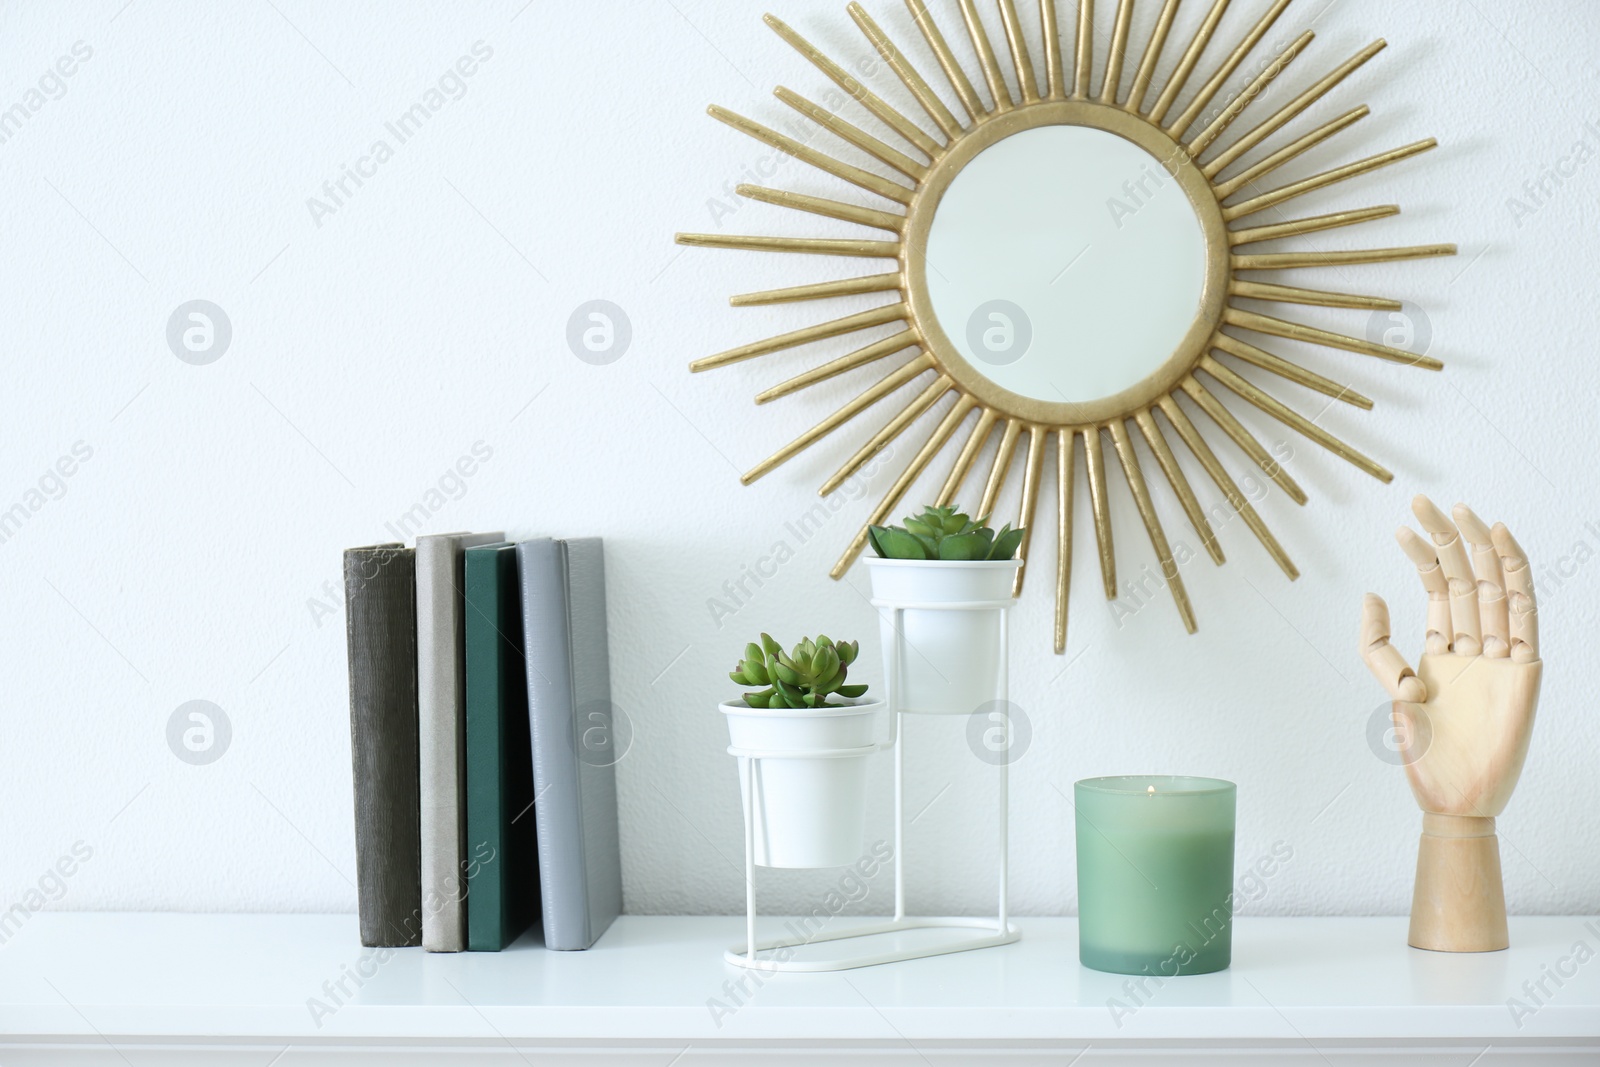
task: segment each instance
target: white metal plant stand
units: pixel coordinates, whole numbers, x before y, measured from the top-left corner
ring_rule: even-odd
[[[817,972],[842,970],[1016,943],[1021,933],[1008,919],[1008,759],[1000,760],[998,770],[998,826],[997,913],[995,917],[906,917],[905,912],[904,853],[904,747],[900,742],[902,713],[898,703],[904,654],[904,611],[995,611],[999,626],[999,666],[996,697],[1003,707],[1008,698],[1009,615],[1014,599],[926,603],[904,603],[873,599],[874,608],[892,610],[894,640],[886,683],[891,727],[889,739],[861,747],[778,752],[729,746],[728,753],[742,759],[744,821],[745,825],[746,939],[726,950],[725,959],[735,965],[768,972]],[[854,757],[890,749],[894,751],[894,918],[841,932],[758,940],[756,936],[755,864],[755,766],[759,760],[785,758],[839,758]],[[925,946],[802,960],[778,956],[786,950],[819,943],[851,940],[907,931],[929,929],[971,930],[971,935]]]

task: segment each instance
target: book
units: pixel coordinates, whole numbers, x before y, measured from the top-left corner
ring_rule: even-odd
[[[567,540],[539,539],[518,543],[533,762],[544,941],[548,949],[586,950],[602,935],[623,908],[615,780],[615,710],[610,698],[603,550],[600,538]]]
[[[515,545],[503,543],[467,548],[464,564],[466,716],[465,720],[467,948],[473,951],[500,951],[529,927],[539,908],[536,825],[521,606]]]
[[[346,614],[359,925],[361,941],[365,946],[409,946],[421,943],[421,908],[418,752],[418,696],[416,666],[416,577],[414,552],[396,543],[349,549],[343,555]]]
[[[465,707],[463,610],[464,550],[471,546],[503,540],[502,533],[482,534],[452,533],[418,537],[416,551],[416,622],[422,909],[422,945],[430,951],[462,951],[465,947],[465,835],[464,748]]]

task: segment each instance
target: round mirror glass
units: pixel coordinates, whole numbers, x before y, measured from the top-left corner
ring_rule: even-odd
[[[981,151],[952,181],[935,210],[926,253],[928,297],[945,334],[973,367],[1003,388],[1032,399],[1063,403],[1086,402],[1117,394],[1149,376],[1171,356],[1199,314],[1206,273],[1205,242],[1201,222],[1181,187],[1152,154],[1116,134],[1089,127],[1055,125],[1023,130]]]

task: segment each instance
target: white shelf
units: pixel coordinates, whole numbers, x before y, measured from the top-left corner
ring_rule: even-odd
[[[354,1058],[387,1063],[457,1062],[472,1049],[471,1064],[541,1062],[693,1065],[788,1052],[790,1063],[981,1063],[1006,1050],[1008,1064],[1066,1063],[1088,1046],[1078,1064],[1221,1063],[1384,1062],[1495,1065],[1533,1062],[1600,1065],[1600,955],[1582,964],[1559,988],[1547,977],[1580,941],[1600,954],[1600,921],[1558,917],[1513,918],[1510,951],[1475,955],[1435,954],[1406,948],[1404,918],[1240,919],[1231,971],[1170,981],[1135,1000],[1120,977],[1086,970],[1077,964],[1075,919],[1022,919],[1022,941],[1010,946],[832,974],[781,974],[746,980],[742,1008],[730,991],[747,973],[722,962],[723,949],[743,937],[740,917],[623,917],[589,953],[547,953],[531,936],[504,953],[443,955],[405,948],[381,964],[358,945],[354,916],[46,914],[33,915],[0,949],[0,1063],[244,1063],[289,1067]],[[1522,984],[1543,980],[1550,996],[1518,1025],[1506,1003],[1513,996],[1535,1006]],[[323,985],[343,978],[351,995],[338,1005]],[[366,956],[372,974],[358,989],[348,977]],[[714,997],[734,1010],[718,1019],[707,1005]],[[314,1020],[312,997],[335,1010]],[[1111,997],[1135,1010],[1114,1019]]]

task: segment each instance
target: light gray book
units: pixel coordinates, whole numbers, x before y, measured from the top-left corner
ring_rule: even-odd
[[[422,922],[422,944],[426,950],[452,952],[465,950],[465,739],[464,553],[466,547],[504,540],[502,532],[482,534],[453,533],[418,537],[416,551],[418,733]]]
[[[615,779],[617,715],[610,697],[604,565],[600,538],[568,540],[537,539],[518,544],[534,770],[535,804],[545,946],[559,951],[588,949],[622,910],[622,887]]]

